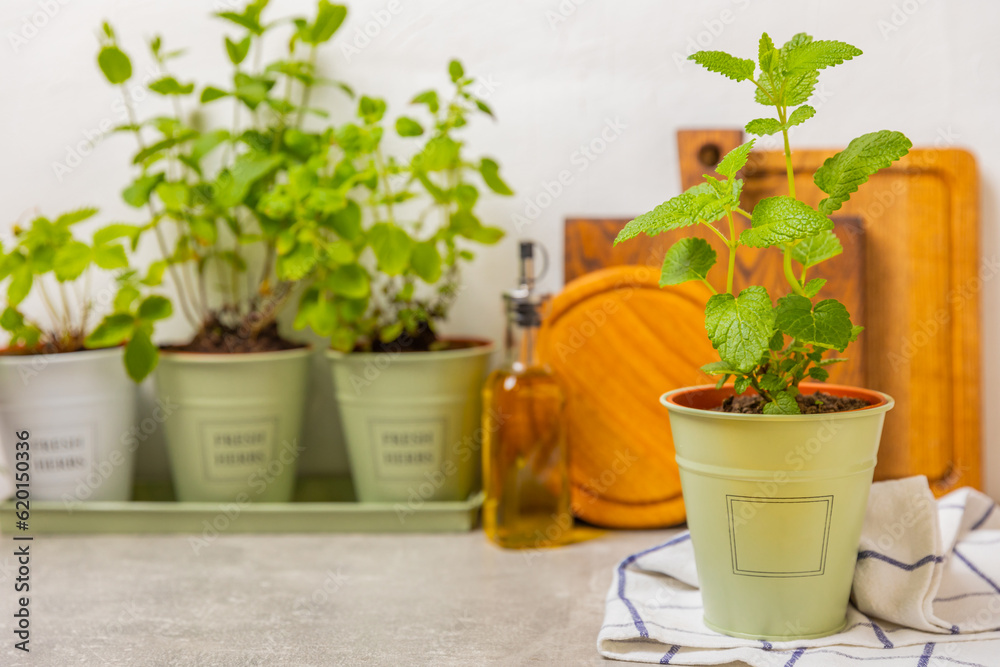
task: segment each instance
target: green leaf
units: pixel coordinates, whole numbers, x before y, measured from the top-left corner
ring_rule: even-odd
[[[340,237],[349,241],[354,241],[362,234],[362,225],[361,221],[362,215],[360,207],[354,200],[348,200],[345,207],[334,213],[328,218],[329,223]]]
[[[760,136],[767,136],[781,131],[783,127],[781,123],[777,119],[769,118],[760,118],[748,122],[745,127],[745,131],[749,134]]]
[[[154,191],[169,211],[181,211],[187,206],[189,199],[190,191],[186,183],[178,181],[176,182],[161,182]]]
[[[700,221],[711,223],[725,215],[725,204],[733,205],[730,200],[722,200],[709,184],[703,183],[692,187],[683,193],[661,204],[651,211],[643,214],[626,224],[616,238],[615,245],[643,233],[651,235],[696,224]]]
[[[796,106],[807,101],[811,95],[818,80],[818,71],[807,71],[779,79],[776,89],[767,78],[761,78],[759,82],[760,86],[755,92],[755,98],[757,102],[766,106],[774,106],[779,103],[787,107]]]
[[[297,243],[291,251],[279,256],[276,262],[276,272],[280,280],[300,281],[304,279],[316,268],[319,258],[314,244]]]
[[[780,330],[775,330],[774,334],[769,342],[769,349],[772,351],[780,351],[784,346],[784,337]]]
[[[330,3],[328,0],[320,0],[316,19],[310,27],[309,32],[305,40],[309,44],[317,45],[327,42],[341,26],[347,15],[347,7]]]
[[[213,86],[206,86],[203,90],[200,97],[200,101],[203,105],[219,99],[229,96],[229,92],[223,90]]]
[[[740,376],[736,378],[734,385],[734,390],[736,395],[740,395],[744,393],[750,386],[751,382],[751,378],[748,376]]]
[[[134,207],[139,208],[144,206],[148,203],[150,194],[153,190],[165,177],[163,173],[156,173],[149,175],[143,176],[137,179],[127,188],[123,191],[122,195],[125,202]]]
[[[794,395],[787,391],[773,393],[773,401],[766,403],[763,407],[763,413],[770,415],[797,414],[801,413]]]
[[[814,366],[809,369],[808,373],[809,377],[820,382],[825,382],[829,377],[829,372],[823,368]]]
[[[813,306],[809,298],[791,293],[778,300],[774,324],[780,330],[800,343],[816,345],[842,350],[846,348],[850,341],[852,326],[849,314],[845,306],[834,299],[826,299]]]
[[[465,236],[474,242],[486,245],[492,245],[498,242],[505,236],[505,232],[501,228],[483,225],[480,225]]]
[[[54,260],[57,281],[64,282],[75,280],[84,272],[94,258],[94,254],[90,247],[80,241],[72,241],[60,247],[56,252]]]
[[[741,373],[748,373],[756,367],[769,348],[769,342],[773,334],[775,317],[774,309],[765,287],[754,286],[744,289],[737,298],[730,294],[716,294],[710,298],[706,307],[705,327],[713,347],[719,351],[721,359]]]
[[[759,385],[765,391],[772,392],[776,392],[784,388],[785,382],[779,375],[772,373],[768,373],[760,378]]]
[[[237,72],[234,76],[234,82],[235,86],[234,95],[252,110],[256,110],[259,105],[267,99],[268,92],[273,85],[273,80],[258,76],[249,75],[242,72]]]
[[[363,119],[366,123],[372,124],[381,120],[385,113],[386,108],[386,104],[384,100],[363,95],[359,101],[358,112],[358,116]]]
[[[420,154],[415,159],[420,170],[429,172],[454,169],[459,163],[460,145],[448,136],[439,136],[429,140]]]
[[[835,66],[862,54],[861,50],[847,43],[831,40],[818,40],[799,45],[789,49],[785,58],[785,68],[790,73],[823,69],[827,67]]]
[[[163,260],[158,260],[151,263],[148,268],[146,276],[140,280],[141,283],[148,286],[159,286],[162,282],[163,276],[167,266],[167,262]]]
[[[437,247],[437,243],[432,240],[416,243],[413,248],[410,260],[411,265],[417,276],[428,283],[435,284],[442,276],[442,259]]]
[[[261,157],[248,152],[238,157],[228,171],[223,172],[217,180],[214,198],[219,207],[230,208],[241,203],[253,183],[277,169],[283,160],[282,156],[271,156]]]
[[[124,248],[120,245],[110,245],[96,246],[94,249],[94,262],[101,268],[107,270],[114,270],[128,267],[129,263]]]
[[[169,318],[172,314],[172,306],[170,301],[165,297],[156,295],[152,295],[143,300],[138,308],[137,315],[141,320],[154,321]]]
[[[827,230],[819,234],[803,239],[793,247],[792,252],[793,259],[807,268],[814,266],[843,252],[843,248],[838,238],[832,230]]]
[[[94,216],[99,210],[90,206],[65,213],[57,217],[53,224],[59,226],[69,227]]]
[[[111,84],[117,85],[125,82],[132,76],[132,68],[131,63],[127,55],[116,46],[110,45],[102,48],[98,55],[98,63],[99,67],[106,78]]]
[[[717,253],[708,242],[701,238],[695,237],[683,238],[675,243],[665,255],[661,271],[660,286],[680,284],[692,280],[701,280],[706,278],[709,271],[716,263]]]
[[[134,285],[126,284],[121,286],[115,296],[113,304],[116,312],[123,313],[131,312],[132,304],[139,298],[140,294],[139,290]]]
[[[716,172],[724,176],[728,179],[732,179],[738,171],[744,167],[748,159],[749,154],[754,144],[755,140],[751,140],[739,146],[728,153],[722,160],[716,168]]]
[[[850,342],[856,341],[865,328],[864,326],[858,325],[854,325],[851,330],[850,338]]]
[[[760,201],[753,210],[750,229],[745,230],[740,237],[740,243],[753,247],[769,247],[813,236],[833,227],[833,222],[827,217],[806,204],[792,197],[782,195],[767,198]]]
[[[154,370],[158,361],[158,349],[152,342],[150,335],[144,328],[136,328],[132,337],[125,346],[124,361],[127,373],[136,382],[140,382]]]
[[[369,234],[370,242],[378,262],[379,269],[388,275],[401,275],[409,264],[413,241],[403,229],[392,223],[376,223],[370,230]]]
[[[711,375],[729,375],[738,373],[737,369],[733,368],[728,362],[719,360],[721,361],[712,362],[701,367],[701,371]]]
[[[86,338],[85,343],[89,348],[102,348],[116,346],[132,335],[135,323],[132,315],[125,313],[108,315]]]
[[[808,105],[802,105],[793,111],[788,118],[786,125],[789,128],[803,123],[807,120],[815,115],[815,109]]]
[[[777,65],[778,57],[778,52],[769,36],[765,31],[762,35],[759,41],[758,54],[758,61],[762,74],[770,72]]]
[[[329,283],[332,291],[341,296],[351,299],[363,299],[370,294],[370,283],[368,273],[359,264],[347,264],[338,267],[333,273]]]
[[[448,67],[448,71],[452,82],[458,82],[464,75],[464,69],[461,63],[457,60],[450,60]]]
[[[396,119],[395,127],[398,134],[403,137],[420,136],[424,131],[423,127],[414,119],[403,116]]]
[[[16,306],[26,298],[31,289],[33,282],[33,275],[30,266],[23,264],[12,272],[7,294],[9,306]]]
[[[483,158],[480,163],[479,170],[486,185],[494,192],[501,195],[513,195],[514,193],[507,184],[503,181],[499,175],[499,164],[490,158]]]
[[[191,146],[191,157],[198,162],[218,146],[227,140],[230,136],[229,131],[222,129],[212,131],[202,134],[194,140]]]
[[[816,296],[823,287],[827,283],[826,279],[817,278],[809,281],[802,287],[807,297],[811,298]]]
[[[715,72],[734,80],[739,81],[747,80],[752,78],[755,70],[755,64],[752,60],[739,58],[720,51],[698,51],[687,58],[711,71]]]
[[[149,89],[161,95],[187,95],[194,91],[194,84],[192,83],[182,85],[173,76],[165,76],[149,84]]]
[[[432,90],[428,90],[415,96],[411,101],[410,104],[425,104],[430,112],[435,115],[438,111],[440,106],[438,96],[436,92]]]
[[[478,109],[484,113],[492,117],[495,117],[493,111],[484,101],[476,99],[475,103]]]
[[[827,215],[837,210],[871,175],[907,154],[912,145],[909,139],[900,132],[882,130],[861,136],[851,141],[844,150],[827,159],[814,175],[815,184],[830,196],[819,203],[819,210]]]
[[[134,248],[137,241],[142,231],[142,227],[121,223],[114,223],[106,226],[94,233],[93,240],[94,244],[98,246],[107,244],[121,238],[128,238],[131,244]]]
[[[233,65],[239,65],[246,57],[249,51],[251,44],[251,35],[247,35],[244,39],[238,42],[234,42],[227,35],[225,38],[225,44],[228,56]]]

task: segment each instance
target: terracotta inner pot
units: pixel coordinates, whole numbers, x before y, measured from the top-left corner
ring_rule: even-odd
[[[680,392],[667,398],[666,401],[680,406],[698,409],[707,410],[717,407],[727,398],[735,393],[733,385],[727,385],[719,389],[707,384],[706,386],[694,387],[687,391]],[[814,383],[802,383],[799,388],[805,395],[819,391],[835,396],[857,398],[869,402],[868,406],[858,410],[865,410],[885,405],[887,401],[883,395],[877,392],[867,389],[843,385]],[[748,393],[756,393],[751,389]]]

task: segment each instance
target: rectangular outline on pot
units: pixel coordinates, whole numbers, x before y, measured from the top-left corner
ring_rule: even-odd
[[[44,492],[54,487],[62,491],[66,484],[76,485],[84,482],[97,464],[97,422],[92,420],[87,422],[61,426],[46,426],[32,431],[31,484]],[[85,465],[83,471],[74,471],[71,476],[64,472],[44,472],[36,469],[37,462],[44,457],[39,455],[35,452],[38,440],[51,439],[53,432],[57,437],[61,434],[70,433],[74,435],[84,434],[84,449]],[[7,464],[12,471],[13,460]]]
[[[829,537],[832,519],[833,495],[803,497],[769,498],[750,496],[730,495],[726,495],[728,517],[732,567],[734,575],[770,578],[788,578],[822,576],[825,572]],[[827,504],[820,566],[819,570],[809,571],[771,572],[743,570],[739,569],[737,560],[735,526],[733,521],[734,511],[733,505],[734,501],[761,503],[790,504],[815,503],[823,502]]]
[[[270,461],[274,459],[279,430],[279,418],[275,416],[252,420],[240,421],[234,421],[230,420],[205,422],[201,424],[202,450],[204,454],[203,463],[204,480],[215,482],[223,482],[246,481],[257,469],[248,472],[243,470],[231,477],[212,476],[210,472],[216,467],[211,464],[212,447],[210,445],[207,431],[210,427],[243,428],[257,424],[267,423],[273,426],[271,441],[267,447],[267,459],[261,468],[265,468]]]
[[[448,419],[445,415],[438,417],[423,417],[400,419],[384,419],[380,417],[370,417],[368,426],[373,458],[373,467],[374,477],[380,481],[393,482],[400,482],[423,481],[423,478],[418,478],[408,475],[398,477],[382,475],[379,460],[380,447],[376,444],[375,426],[383,424],[398,424],[429,423],[441,427],[441,440],[438,444],[438,461],[433,470],[440,470],[445,460],[445,443],[448,433]]]

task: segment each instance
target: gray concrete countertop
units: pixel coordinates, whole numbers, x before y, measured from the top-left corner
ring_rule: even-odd
[[[621,664],[602,659],[594,648],[614,565],[625,556],[668,539],[678,531],[612,532],[598,539],[552,550],[522,552],[501,550],[488,543],[481,531],[444,535],[222,535],[206,546],[189,536],[38,536],[31,544],[31,652],[29,657],[12,648],[15,567],[11,537],[0,535],[0,638],[0,662],[4,665],[296,665],[326,665]]]

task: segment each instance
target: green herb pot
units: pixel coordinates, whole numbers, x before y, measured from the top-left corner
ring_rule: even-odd
[[[167,446],[176,496],[179,501],[258,502],[285,502],[291,499],[300,444],[310,352],[309,347],[283,351],[236,354],[212,354],[163,351],[154,377],[160,401],[174,407],[174,413],[164,423]]]
[[[54,354],[0,356],[0,437],[7,466],[14,473],[17,469],[15,433],[28,432],[29,451],[30,500],[62,501],[71,505],[85,500],[124,501],[131,499],[134,457],[139,441],[136,437],[136,387],[125,373],[121,348]]]
[[[703,601],[706,626],[731,636],[774,641],[808,639],[832,634],[844,629],[859,541],[885,413],[893,407],[893,398],[878,392],[841,386],[802,384],[804,394],[818,389],[834,395],[861,397],[871,406],[846,412],[817,415],[750,415],[710,411],[735,391],[730,387],[701,386],[664,393],[660,400],[668,409]]]
[[[405,501],[416,507],[426,501],[463,501],[480,485],[481,413],[481,388],[493,346],[485,341],[460,341],[470,346],[455,349],[426,352],[352,353],[328,352],[355,489],[360,501]]]

